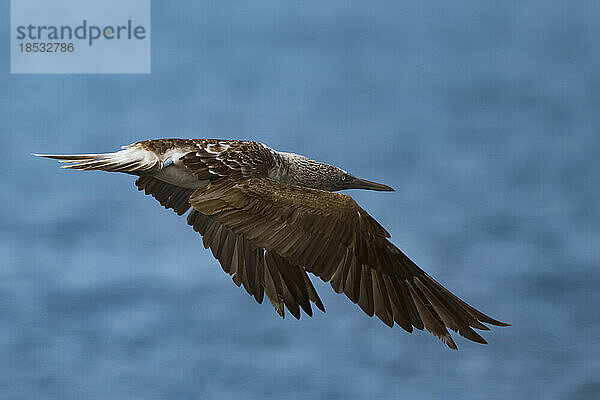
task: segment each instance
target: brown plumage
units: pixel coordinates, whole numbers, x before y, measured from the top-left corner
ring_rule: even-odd
[[[182,215],[192,208],[186,221],[203,237],[204,246],[210,249],[237,286],[241,286],[261,304],[265,293],[280,316],[284,317],[286,307],[295,318],[300,318],[300,309],[312,316],[311,302],[324,312],[324,307],[306,272],[312,273],[330,284],[337,293],[343,293],[369,316],[375,315],[388,326],[397,324],[407,331],[425,328],[453,349],[457,346],[448,332],[448,328],[475,342],[487,343],[474,329],[489,330],[484,323],[500,326],[509,325],[487,316],[465,303],[434,280],[389,241],[390,234],[350,197],[333,191],[354,188],[390,191],[388,186],[357,178],[338,168],[311,160],[296,154],[278,152],[257,142],[208,139],[159,139],[134,143],[115,153],[83,155],[43,155],[67,163],[63,168],[123,172],[139,176],[136,182],[138,189],[153,196],[165,207]]]

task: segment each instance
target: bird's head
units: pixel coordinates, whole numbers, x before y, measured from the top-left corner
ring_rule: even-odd
[[[334,177],[330,183],[330,191],[336,191],[350,189],[359,189],[379,191],[394,191],[394,189],[389,186],[379,183],[374,182],[364,179],[358,178],[336,167],[337,170]]]
[[[284,183],[328,191],[337,191],[349,189],[360,189],[380,191],[394,191],[394,189],[386,185],[358,178],[337,167],[312,160],[298,154],[278,152],[279,155],[285,168],[274,168],[269,173],[270,177]]]

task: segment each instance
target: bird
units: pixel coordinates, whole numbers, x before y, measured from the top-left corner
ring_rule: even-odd
[[[458,349],[448,329],[476,343],[487,344],[486,340],[474,330],[490,330],[487,325],[506,326],[511,325],[489,317],[456,296],[426,273],[390,241],[391,234],[349,196],[338,191],[349,189],[361,189],[377,191],[395,191],[390,186],[359,178],[340,168],[313,160],[299,154],[277,151],[264,144],[248,140],[212,139],[152,139],[132,143],[113,153],[67,155],[33,154],[63,162],[62,168],[89,171],[119,172],[137,176],[136,188],[153,197],[163,206],[181,216],[187,212],[187,224],[202,236],[203,243],[238,287],[242,287],[260,304],[266,296],[280,317],[285,318],[285,309],[298,320],[302,311],[309,316],[313,315],[311,303],[325,313],[325,308],[308,274],[313,275],[330,284],[335,292],[344,294],[369,316],[376,316],[389,327],[397,325],[409,332],[426,329],[452,349]]]

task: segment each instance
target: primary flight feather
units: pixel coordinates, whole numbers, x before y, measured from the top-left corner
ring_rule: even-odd
[[[35,155],[59,160],[68,169],[121,172],[138,176],[136,187],[158,200],[164,207],[182,215],[192,208],[187,217],[188,224],[203,237],[204,247],[210,248],[225,272],[231,275],[236,285],[241,286],[260,303],[266,295],[278,313],[283,317],[285,307],[295,318],[300,318],[301,308],[308,316],[312,315],[311,302],[324,312],[324,307],[307,273],[312,273],[330,284],[337,293],[343,293],[370,316],[375,315],[388,326],[397,324],[407,331],[425,328],[453,349],[457,348],[447,329],[453,330],[468,339],[480,343],[487,343],[474,329],[490,330],[484,323],[500,326],[508,325],[485,315],[458,298],[428,275],[389,241],[390,234],[349,196],[335,192],[346,189],[394,190],[388,186],[358,178],[336,167],[314,161],[300,155],[276,151],[260,143],[248,141],[209,139],[156,139],[134,143],[115,153],[70,155]]]

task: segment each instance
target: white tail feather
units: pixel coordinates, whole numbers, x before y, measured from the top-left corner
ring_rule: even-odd
[[[124,146],[122,150],[113,153],[95,154],[63,155],[33,154],[35,156],[43,157],[57,160],[62,163],[67,163],[60,168],[84,170],[98,170],[112,172],[120,172],[136,174],[150,170],[161,164],[160,158],[153,152],[144,149],[140,146],[134,144],[129,146]]]

